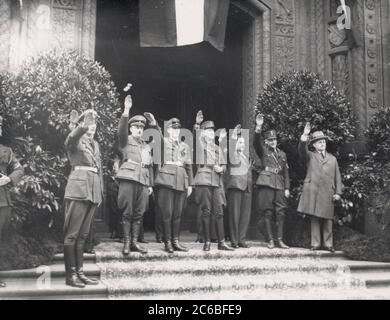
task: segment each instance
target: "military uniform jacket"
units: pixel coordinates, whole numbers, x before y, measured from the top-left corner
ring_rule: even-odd
[[[137,139],[130,135],[128,135],[128,116],[122,116],[119,123],[119,146],[121,149],[123,156],[123,162],[120,167],[116,176],[117,179],[127,180],[137,182],[146,186],[153,186],[154,182],[153,175],[153,171],[152,150],[149,144],[147,144],[143,139]]]
[[[307,167],[307,173],[304,181],[303,188],[297,211],[318,217],[328,219],[333,219],[334,215],[334,211],[333,194],[341,194],[343,186],[337,160],[334,156],[326,152],[324,158],[319,152],[310,152],[308,149],[307,143],[300,141],[298,147],[299,157],[303,160]]]
[[[65,146],[70,164],[72,166],[72,170],[69,176],[65,191],[65,199],[76,200],[90,201],[96,204],[101,203],[103,196],[103,183],[100,151],[98,143],[93,139],[89,139],[85,134],[89,129],[79,126],[78,126],[69,134],[65,142]],[[97,169],[97,173],[87,170],[77,169],[76,166],[92,167]]]
[[[197,170],[194,181],[194,186],[202,186],[223,187],[223,179],[222,175],[226,170],[226,162],[223,158],[223,153],[219,146],[214,143],[207,143],[201,139],[198,130],[195,125],[195,132],[197,140],[197,154],[202,153],[204,158],[200,157],[202,163],[197,165]],[[223,173],[218,173],[213,170],[214,165],[220,165],[223,169]]]
[[[256,185],[261,186],[266,186],[278,190],[284,190],[290,188],[290,184],[289,173],[286,154],[277,147],[275,151],[265,145],[263,138],[260,133],[256,132],[254,136],[254,140],[253,144],[256,152],[261,161],[261,170],[257,179]]]
[[[239,189],[239,190],[251,192],[252,188],[252,161],[249,156],[239,151],[235,151],[229,154],[229,158],[230,162],[228,166],[226,181],[226,188],[229,189]]]
[[[16,158],[11,148],[0,144],[0,172],[10,178],[11,182],[6,185],[0,187],[0,207],[11,206],[11,199],[9,189],[12,186],[14,186],[20,181],[24,174],[24,170]]]
[[[190,148],[186,143],[173,140],[169,138],[163,138],[163,164],[156,177],[155,184],[179,191],[184,191],[193,184],[193,174],[191,158],[191,152]],[[172,164],[173,161],[176,164]]]

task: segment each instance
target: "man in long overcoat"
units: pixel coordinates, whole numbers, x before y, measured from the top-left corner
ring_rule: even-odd
[[[326,151],[326,143],[329,138],[320,131],[313,132],[309,141],[309,135],[311,128],[310,123],[307,123],[298,146],[298,151],[301,158],[307,166],[307,173],[304,182],[303,188],[298,207],[298,211],[311,216],[311,250],[318,250],[321,246],[321,224],[323,233],[322,237],[324,248],[334,253],[333,242],[332,224],[334,216],[334,201],[338,201],[342,192],[342,182],[337,159],[332,155]],[[308,151],[308,145],[313,145],[314,152]]]

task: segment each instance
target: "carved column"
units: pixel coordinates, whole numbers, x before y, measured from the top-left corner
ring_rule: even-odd
[[[382,28],[383,32],[382,32],[383,58],[383,72],[384,80],[383,84],[384,92],[384,105],[390,106],[390,2],[387,0],[381,0],[381,20]]]
[[[364,17],[365,34],[366,62],[365,64],[366,68],[366,89],[367,94],[366,98],[367,110],[367,124],[368,124],[370,117],[375,111],[375,110],[379,105],[383,105],[383,75],[382,52],[382,39],[380,18],[381,14],[380,9],[381,9],[380,0],[365,0]]]
[[[274,0],[274,17],[275,21],[274,26],[274,43],[273,54],[274,58],[273,63],[273,75],[296,68],[295,32],[295,0]]]

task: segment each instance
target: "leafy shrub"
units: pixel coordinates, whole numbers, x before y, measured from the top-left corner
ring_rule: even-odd
[[[366,132],[366,136],[368,140],[368,145],[370,149],[374,154],[375,158],[383,158],[383,160],[389,159],[390,155],[390,108],[386,107],[380,107],[376,113],[371,118],[368,130]]]
[[[99,115],[97,134],[97,139],[100,143],[104,161],[107,157],[116,133],[116,126],[115,117],[119,110],[118,94],[108,72],[98,63],[83,57],[72,51],[59,53],[52,51],[40,55],[26,62],[17,74],[0,74],[0,112],[4,117],[4,140],[11,145],[24,167],[26,174],[19,186],[14,189],[13,196],[15,200],[15,221],[27,222],[36,216],[49,215],[59,212],[66,182],[66,177],[69,172],[68,164],[64,148],[64,142],[69,130],[69,114],[73,108],[80,113],[89,108],[94,108]]]

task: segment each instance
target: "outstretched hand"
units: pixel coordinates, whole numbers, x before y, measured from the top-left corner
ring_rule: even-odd
[[[96,123],[96,119],[97,115],[96,111],[92,109],[89,109],[84,112],[84,119],[83,126],[86,127],[87,127]]]
[[[200,110],[197,112],[196,119],[196,124],[201,124],[203,122],[204,118],[202,110]]]
[[[264,122],[264,118],[263,114],[259,113],[258,115],[257,113],[256,120],[256,125],[260,127],[262,126]]]
[[[232,139],[237,140],[239,135],[241,135],[241,124],[237,124],[234,129],[232,135]]]
[[[311,126],[310,122],[307,122],[304,128],[304,132],[303,134],[307,136],[308,135],[309,135],[311,130]]]
[[[124,105],[125,105],[124,112],[127,116],[129,112],[132,107],[132,100],[131,95],[127,95],[125,99]]]
[[[153,114],[149,112],[145,112],[144,115],[147,120],[151,126],[155,126],[157,125],[157,121],[156,121],[154,116]]]
[[[220,131],[218,139],[219,142],[223,141],[223,139],[225,139],[227,135],[227,132],[225,128],[224,128]]]

